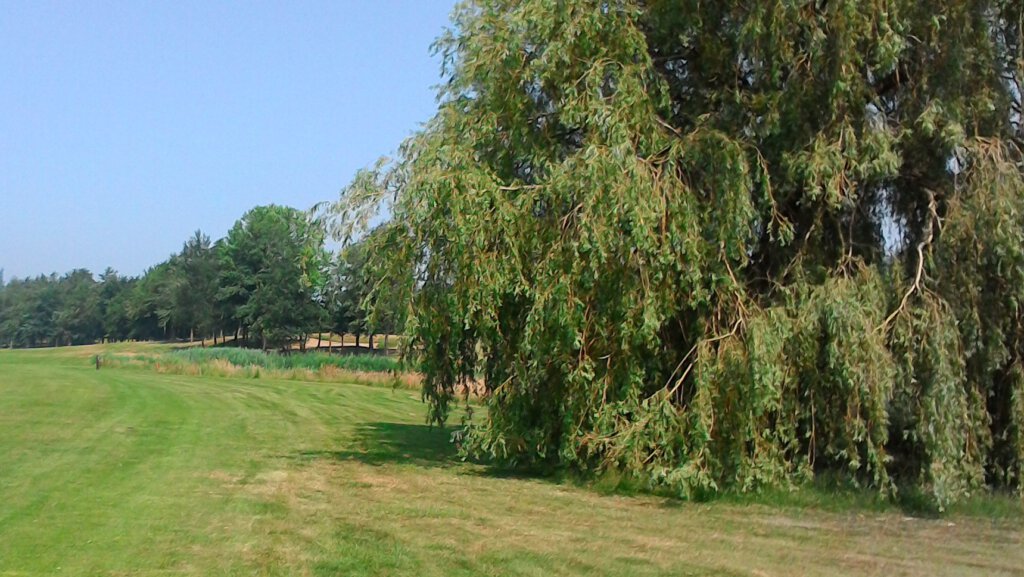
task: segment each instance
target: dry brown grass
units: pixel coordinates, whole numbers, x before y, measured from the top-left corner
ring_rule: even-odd
[[[559,559],[554,573],[576,573],[568,567],[599,569],[600,574],[798,575],[830,577],[836,575],[897,576],[1024,575],[1024,527],[1019,523],[971,519],[933,520],[910,518],[891,513],[847,514],[723,504],[688,504],[651,497],[602,496],[587,490],[534,480],[510,480],[480,475],[480,471],[455,474],[400,465],[371,465],[357,461],[317,460],[298,467],[265,473],[244,484],[227,477],[224,488],[282,507],[288,517],[266,521],[263,532],[291,535],[270,555],[291,559],[301,541],[323,539],[337,527],[365,527],[414,549],[429,548],[457,555],[464,563],[486,569],[490,559],[519,555],[531,560]],[[316,561],[307,555],[304,564]]]
[[[227,377],[250,376],[250,371],[245,367],[239,367],[224,359],[214,359],[201,365],[202,373],[211,376]]]
[[[422,379],[419,374],[408,372],[392,373],[346,370],[333,365],[325,365],[315,370],[304,368],[282,369],[270,369],[261,367],[236,365],[225,359],[211,359],[196,363],[161,357],[160,353],[168,350],[168,345],[157,345],[140,350],[130,350],[112,349],[107,345],[96,345],[85,351],[76,351],[74,356],[86,358],[98,354],[104,355],[103,366],[107,368],[148,368],[158,373],[197,376],[201,375],[230,378],[264,378],[308,382],[333,383],[350,383],[379,386],[383,385],[414,390],[420,390]]]

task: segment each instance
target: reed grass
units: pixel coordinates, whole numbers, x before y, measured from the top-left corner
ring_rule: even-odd
[[[236,378],[270,378],[300,381],[329,382],[352,382],[360,384],[384,384],[406,388],[420,388],[420,376],[407,370],[399,360],[391,357],[374,355],[337,355],[321,352],[283,354],[258,350],[233,348],[225,349],[201,348],[171,350],[153,354],[121,354],[109,352],[100,355],[102,366],[113,368],[137,367],[149,369],[159,373]]]

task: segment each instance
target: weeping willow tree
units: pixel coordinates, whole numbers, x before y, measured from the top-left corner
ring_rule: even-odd
[[[801,482],[823,472],[891,495],[905,486],[932,496],[941,506],[982,487],[1020,489],[1024,470],[1024,183],[1021,147],[1022,3],[1018,1],[817,0],[475,1],[457,7],[452,29],[438,41],[445,76],[437,116],[403,147],[399,158],[361,173],[335,206],[342,235],[385,205],[392,218],[373,239],[378,288],[408,301],[408,352],[420,360],[430,421],[444,422],[465,381],[482,381],[488,410],[468,423],[465,451],[510,463],[561,466],[588,472],[615,470],[688,496]]]

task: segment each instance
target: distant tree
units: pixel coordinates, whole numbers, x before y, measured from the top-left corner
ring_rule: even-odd
[[[181,252],[173,261],[171,275],[173,315],[180,327],[188,329],[190,343],[193,339],[197,330],[203,338],[214,331],[216,322],[216,303],[218,291],[218,259],[208,236],[197,230],[189,240],[185,243]]]
[[[128,297],[133,280],[122,277],[113,268],[109,267],[100,276],[100,312],[102,327],[102,335],[109,340],[118,341],[129,339],[131,328],[131,319],[129,314]]]
[[[67,345],[91,343],[102,336],[102,320],[100,306],[100,295],[92,273],[85,269],[75,269],[60,279],[58,283],[58,294],[59,304],[53,319],[53,330],[58,343]]]
[[[248,257],[241,252],[245,249],[241,232],[235,234],[234,239],[229,235],[217,242],[216,251],[219,267],[217,306],[219,314],[225,324],[229,323],[233,324],[235,340],[239,338],[248,339],[248,330],[242,308],[249,301],[250,293],[254,286],[246,274],[248,267],[244,262],[248,261]],[[238,246],[231,246],[232,240]]]
[[[403,304],[397,292],[380,285],[390,280],[375,273],[368,265],[374,237],[380,233],[373,229],[366,237],[344,247],[336,256],[333,271],[332,287],[334,295],[332,307],[335,326],[341,330],[355,335],[357,346],[363,334],[369,337],[368,347],[373,348],[373,335],[378,334],[390,335],[397,332]]]
[[[216,281],[216,289],[212,298],[214,331],[223,333],[226,339],[226,335],[231,333],[237,341],[240,325],[237,319],[237,310],[245,301],[241,298],[231,298],[225,292],[226,267],[230,265],[225,255],[225,239],[222,238],[213,243],[211,249],[217,272]]]
[[[15,314],[17,323],[15,339],[22,346],[40,346],[48,344],[52,346],[59,344],[54,329],[60,303],[58,277],[54,274],[47,276],[41,275],[33,279],[27,279],[21,283],[21,293]]]
[[[360,346],[361,337],[368,332],[367,313],[363,305],[368,289],[367,278],[364,274],[366,255],[365,244],[357,243],[343,249],[338,254],[335,261],[334,275],[335,287],[334,313],[333,317],[336,323],[336,330],[342,333],[354,334],[356,346]]]
[[[8,325],[9,321],[8,317],[10,308],[9,296],[9,292],[5,290],[5,285],[2,281],[3,269],[0,269],[0,347],[11,346],[9,336],[11,331]]]
[[[140,279],[134,283],[126,299],[129,317],[132,325],[130,333],[132,338],[140,340],[171,338],[175,336],[173,320],[174,320],[172,299],[173,293],[172,258],[148,269]]]
[[[7,289],[5,284],[0,281],[0,347],[6,346],[12,348],[14,347],[13,337],[18,324],[13,320],[14,305],[13,298],[14,292]]]
[[[241,218],[229,232],[223,243],[220,297],[223,301],[239,304],[234,313],[237,319],[258,337],[263,347],[283,345],[316,329],[321,317],[320,294],[323,290],[328,256],[323,246],[325,233],[322,227],[309,219],[306,214],[293,208],[271,205],[254,208]]]
[[[327,330],[342,336],[348,333],[349,324],[351,320],[351,308],[345,300],[345,296],[341,282],[341,271],[344,264],[339,254],[334,255],[328,266],[328,280],[325,287],[323,307],[324,313],[322,324]]]

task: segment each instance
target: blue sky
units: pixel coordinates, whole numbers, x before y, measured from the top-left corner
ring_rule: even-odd
[[[248,208],[274,202],[304,209],[319,201],[335,199],[357,170],[390,153],[436,111],[435,87],[440,81],[439,60],[430,54],[430,45],[447,24],[454,0],[228,3],[198,0],[166,2],[0,2],[0,265],[7,279],[84,267],[98,273],[108,266],[134,276],[176,252],[195,228],[219,239]]]

